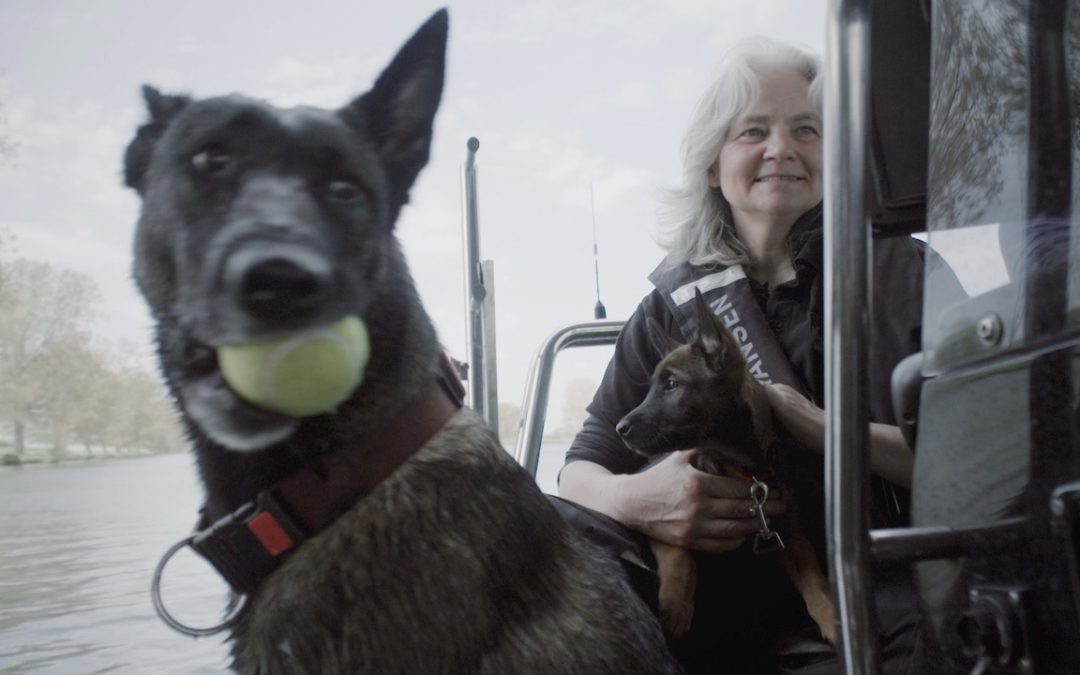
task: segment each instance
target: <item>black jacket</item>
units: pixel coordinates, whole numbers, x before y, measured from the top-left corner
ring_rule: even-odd
[[[661,290],[655,289],[643,299],[619,336],[612,358],[588,411],[589,415],[567,453],[566,461],[589,460],[615,473],[630,473],[642,468],[646,459],[626,449],[613,426],[645,397],[653,370],[662,357],[650,343],[645,329],[647,317],[657,320],[673,338],[686,343],[694,336],[684,335]],[[902,358],[920,349],[922,318],[923,272],[926,250],[924,243],[906,236],[874,241],[872,305],[867,365],[869,385],[869,410],[872,421],[895,425],[890,390],[891,371]],[[789,240],[797,279],[772,290],[755,285],[759,302],[804,389],[820,406],[824,400],[824,314],[821,209],[817,207],[803,216],[794,226]],[[891,527],[906,524],[907,512],[906,491],[884,489],[883,481],[876,479],[871,520],[872,527]],[[697,268],[701,275],[712,273],[716,268]]]

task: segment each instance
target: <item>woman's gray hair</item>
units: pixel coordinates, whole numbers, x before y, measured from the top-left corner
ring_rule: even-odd
[[[726,265],[748,262],[746,249],[735,235],[729,204],[720,191],[708,186],[708,173],[715,164],[732,123],[745,112],[758,96],[761,76],[773,72],[795,72],[804,76],[809,84],[809,97],[820,116],[822,107],[821,59],[809,49],[761,37],[744,40],[731,50],[720,64],[719,73],[697,104],[683,142],[683,178],[680,186],[664,191],[661,198],[664,205],[659,214],[660,228],[659,242],[668,252],[667,263],[674,265],[686,262],[701,264],[716,262]]]

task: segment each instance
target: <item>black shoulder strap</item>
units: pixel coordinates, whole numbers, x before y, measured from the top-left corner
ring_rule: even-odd
[[[672,265],[665,260],[649,277],[675,316],[684,335],[688,340],[697,334],[696,310],[694,305],[695,289],[699,289],[707,303],[740,344],[747,362],[747,369],[756,379],[765,384],[776,383],[788,384],[806,395],[806,386],[796,374],[768,325],[765,316],[757,302],[741,265],[726,267],[721,265],[695,266],[688,263]]]

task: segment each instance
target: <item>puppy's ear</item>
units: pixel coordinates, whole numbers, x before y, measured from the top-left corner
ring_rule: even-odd
[[[391,209],[393,216],[407,200],[408,192],[419,172],[429,159],[433,122],[443,89],[448,20],[447,9],[441,9],[431,16],[403,46],[390,64],[379,77],[371,91],[357,98],[340,112],[342,118],[366,135],[374,144],[386,168],[392,193]]]
[[[124,161],[125,184],[142,195],[145,187],[145,177],[155,145],[172,119],[192,101],[189,96],[165,95],[149,85],[144,85],[142,91],[150,117],[148,122],[139,127],[134,138],[126,149]]]
[[[717,368],[745,368],[745,361],[740,346],[734,337],[723,324],[718,316],[713,313],[704,299],[699,289],[695,289],[695,303],[697,312],[698,334],[695,344]]]
[[[668,334],[656,320],[649,316],[646,321],[647,334],[651,343],[662,358],[682,345]]]

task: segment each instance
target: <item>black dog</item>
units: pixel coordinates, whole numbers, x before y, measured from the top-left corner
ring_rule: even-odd
[[[651,458],[679,449],[697,448],[696,467],[706,473],[743,477],[748,481],[748,493],[763,504],[768,493],[764,480],[777,480],[786,485],[788,495],[794,482],[789,464],[799,451],[793,440],[774,422],[765,389],[748,371],[740,344],[708,308],[699,291],[695,298],[699,331],[696,341],[686,345],[674,341],[651,317],[646,325],[651,343],[665,357],[656,365],[646,399],[618,422],[617,429],[628,447]],[[827,580],[811,543],[799,528],[794,499],[788,499],[791,509],[780,525],[778,534],[767,528],[762,513],[762,543],[774,551],[785,541],[784,566],[825,638],[835,644],[836,623]],[[660,578],[660,611],[666,630],[676,638],[687,631],[693,618],[696,562],[690,551],[652,541]]]
[[[199,100],[144,91],[151,116],[126,151],[126,181],[144,200],[135,243],[134,276],[153,313],[161,368],[191,437],[206,491],[207,528],[194,544],[247,599],[231,628],[233,668],[244,673],[577,673],[674,671],[657,621],[625,583],[617,566],[573,533],[476,414],[457,407],[433,326],[420,304],[393,232],[395,220],[429,154],[432,126],[442,89],[447,15],[440,10],[407,43],[369,91],[338,111],[277,108],[239,96]],[[257,407],[234,395],[220,374],[214,349],[267,335],[333,323],[345,315],[359,316],[368,327],[372,355],[361,385],[333,412],[297,419]]]

